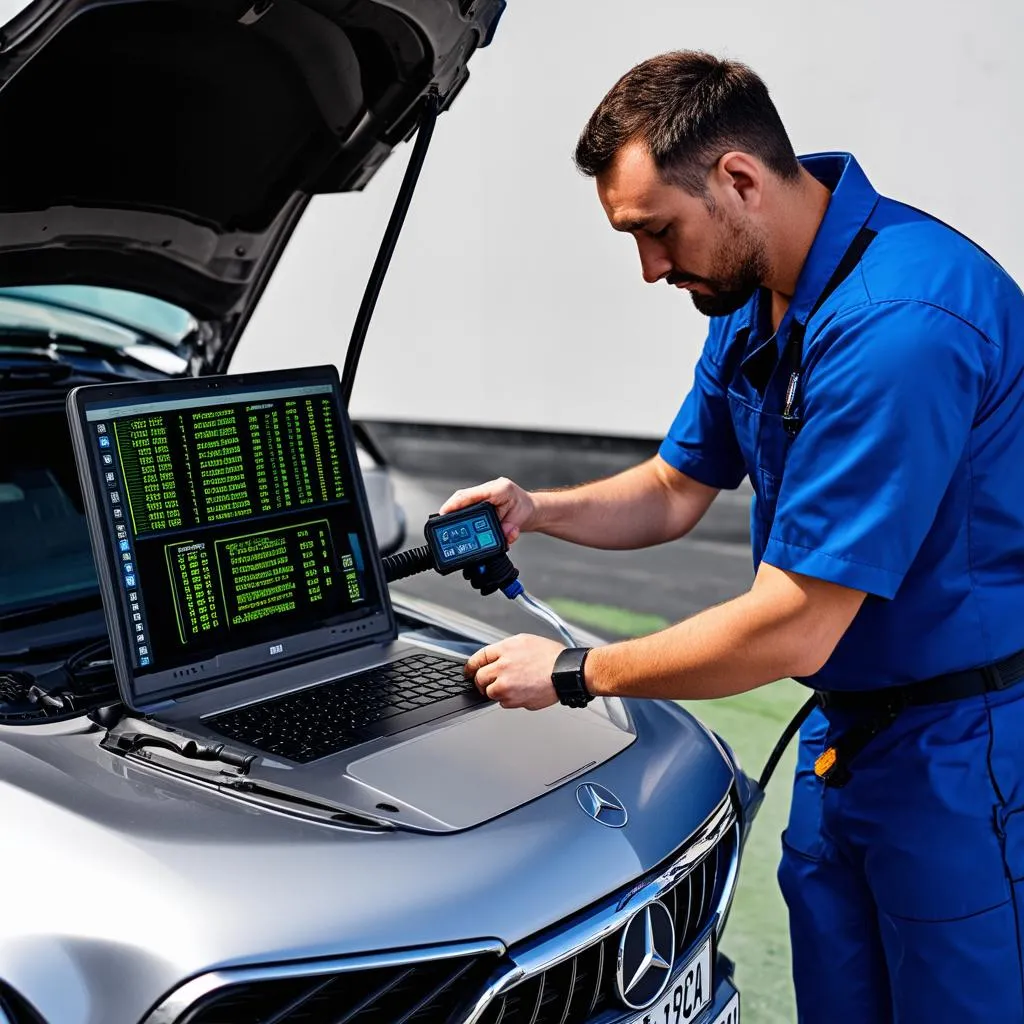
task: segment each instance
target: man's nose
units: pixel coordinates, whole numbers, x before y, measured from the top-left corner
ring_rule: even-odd
[[[666,277],[672,271],[673,263],[661,249],[648,246],[639,245],[639,253],[643,278],[648,283],[654,283]]]

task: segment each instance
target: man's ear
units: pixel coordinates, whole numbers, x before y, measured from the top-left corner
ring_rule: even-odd
[[[754,157],[742,151],[729,151],[721,156],[712,169],[711,176],[713,191],[718,199],[740,206],[748,212],[754,212],[761,204],[765,182],[765,170],[762,164]]]

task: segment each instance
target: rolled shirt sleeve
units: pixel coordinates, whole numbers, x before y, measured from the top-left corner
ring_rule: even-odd
[[[891,301],[864,306],[834,319],[814,347],[819,354],[805,369],[803,427],[789,450],[772,528],[762,560],[776,567],[836,583],[889,599],[894,597],[924,541],[955,473],[968,459],[972,426],[979,412],[993,355],[992,343],[969,324],[940,308],[916,301]]]
[[[695,369],[693,386],[682,404],[666,437],[659,449],[660,458],[676,469],[704,485],[721,489],[735,489],[747,474],[744,458],[736,437],[720,363],[720,339],[714,334],[709,337]]]

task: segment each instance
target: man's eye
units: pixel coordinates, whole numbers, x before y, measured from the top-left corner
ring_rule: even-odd
[[[670,225],[666,225],[666,226],[659,230],[650,232],[652,238],[659,239],[665,237],[670,229]]]

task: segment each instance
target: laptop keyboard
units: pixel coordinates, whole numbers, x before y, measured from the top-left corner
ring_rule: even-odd
[[[398,732],[487,700],[463,674],[462,664],[420,653],[368,671],[219,714],[203,720],[210,729],[247,745],[304,764],[374,738]]]

